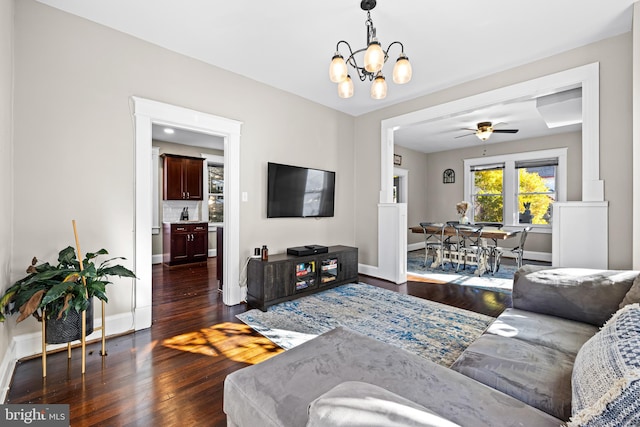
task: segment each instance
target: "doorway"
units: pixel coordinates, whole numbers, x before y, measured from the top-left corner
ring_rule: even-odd
[[[393,196],[393,177],[394,131],[400,128],[465,111],[471,111],[476,108],[530,96],[553,93],[561,88],[582,87],[582,201],[604,201],[604,184],[599,175],[599,63],[593,63],[582,66],[454,101],[384,120],[381,124],[381,168],[380,199],[378,220],[379,224],[378,260],[380,276],[396,283],[405,283],[407,271],[402,269],[406,261],[404,250],[406,246],[406,215],[401,214],[402,204],[392,204]],[[395,216],[403,222],[392,229],[395,233],[380,233],[384,226],[381,218],[386,218],[390,215],[383,216],[382,210],[388,210],[392,207],[399,211]],[[390,257],[386,247],[402,247],[404,251],[393,251]]]
[[[224,191],[224,215],[226,229],[224,235],[225,256],[223,260],[224,278],[223,301],[227,305],[238,305],[245,297],[240,286],[239,251],[239,151],[241,122],[143,98],[132,97],[135,120],[135,190],[134,265],[137,278],[135,292],[134,328],[138,330],[150,327],[152,322],[152,246],[152,182],[154,178],[152,170],[152,128],[154,124],[169,126],[221,137],[224,141],[225,186]]]

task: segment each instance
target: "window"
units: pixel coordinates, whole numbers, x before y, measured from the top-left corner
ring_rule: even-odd
[[[223,193],[224,189],[224,166],[222,165],[208,164],[208,223],[223,223],[224,199]]]
[[[518,197],[519,217],[518,219],[520,224],[550,224],[552,203],[556,200],[556,192],[555,194],[556,183],[557,167],[558,163],[557,159],[542,159],[530,161],[515,161],[515,167],[517,171],[518,183]]]
[[[473,208],[472,217],[473,222],[501,222],[508,226],[530,224],[537,228],[549,228],[552,220],[551,209],[553,201],[566,201],[566,148],[465,160],[465,199],[470,201]]]
[[[487,164],[483,165],[472,166],[470,170],[472,175],[473,187],[471,201],[471,205],[473,208],[473,222],[503,222],[504,214],[503,210],[504,202],[504,164]]]

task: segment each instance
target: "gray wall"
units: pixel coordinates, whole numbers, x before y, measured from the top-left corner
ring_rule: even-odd
[[[71,219],[77,219],[82,248],[87,251],[105,247],[114,255],[127,257],[126,265],[131,266],[134,250],[134,131],[130,97],[134,95],[236,120],[243,122],[240,149],[240,191],[248,193],[248,200],[240,204],[240,265],[256,246],[267,244],[272,253],[283,252],[286,247],[312,243],[353,245],[355,241],[355,195],[354,185],[353,118],[304,99],[192,59],[30,0],[22,0],[16,4],[15,39],[15,207],[20,213],[14,220],[15,245],[11,264],[14,277],[20,275],[26,261],[35,255],[44,260],[55,259],[58,249],[73,243]],[[336,217],[323,219],[266,219],[266,167],[268,160],[337,171]],[[117,281],[109,290],[108,315],[131,312],[133,308],[133,281]],[[35,332],[39,326],[35,322],[25,321],[19,325],[17,333]]]
[[[4,293],[10,283],[10,266],[12,247],[13,196],[12,185],[13,178],[12,157],[12,135],[13,73],[13,39],[14,27],[13,22],[14,4],[13,0],[0,1],[0,60],[0,294]],[[9,346],[9,330],[13,329],[14,320],[9,319],[4,324],[0,324],[0,384],[4,384],[3,373],[3,362]],[[4,390],[0,390],[1,397]]]
[[[428,210],[429,199],[428,190],[428,154],[409,149],[395,144],[393,153],[402,156],[402,162],[401,166],[396,166],[408,171],[408,177],[407,217],[408,226],[418,225],[423,221],[429,221]],[[423,242],[423,236],[408,232],[408,244],[419,242]]]
[[[631,54],[631,32],[506,71],[472,81],[368,114],[356,118],[355,137],[357,201],[356,206],[356,243],[360,250],[360,263],[377,266],[377,213],[377,205],[379,201],[380,181],[380,153],[380,124],[382,120],[507,86],[594,62],[600,62],[600,177],[604,182],[605,200],[609,200],[609,267],[616,269],[631,268],[631,259],[632,195],[630,181],[632,174],[632,160],[631,77],[632,73]]]

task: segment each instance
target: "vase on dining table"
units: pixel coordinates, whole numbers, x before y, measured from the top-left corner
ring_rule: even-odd
[[[466,215],[462,215],[460,218],[459,223],[462,224],[468,224],[469,222],[469,220],[467,216]]]

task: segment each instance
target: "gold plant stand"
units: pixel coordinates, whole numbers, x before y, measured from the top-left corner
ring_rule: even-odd
[[[81,371],[83,375],[86,370],[86,309],[81,314],[81,344],[82,352]],[[47,354],[46,331],[46,314],[43,309],[42,318],[42,368],[43,378],[46,377],[47,370],[46,363]],[[103,357],[107,355],[106,350],[105,317],[105,301],[102,301],[101,320],[101,326],[94,328],[94,331],[101,331],[101,342],[102,346],[100,354]],[[72,220],[73,228],[77,251],[77,255],[79,262],[80,271],[83,271],[83,258],[80,247],[76,225],[76,221]],[[71,342],[67,342],[67,349],[68,359],[71,359]],[[81,277],[85,288],[85,294],[86,292],[86,281],[85,277]]]

